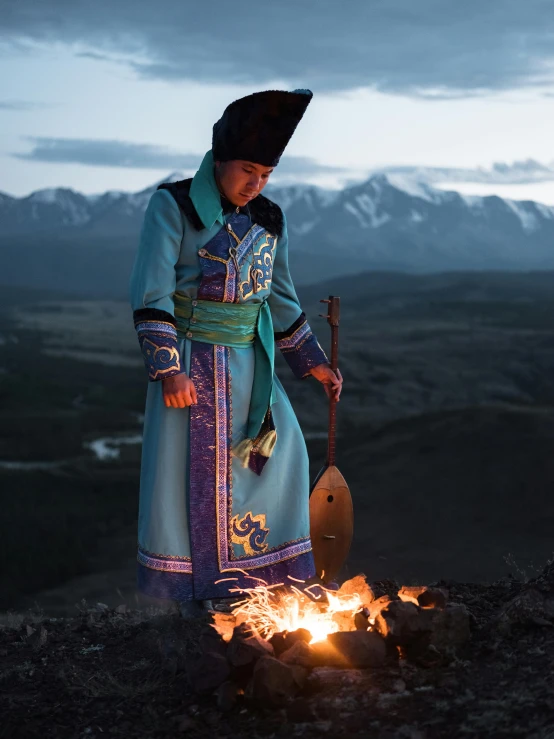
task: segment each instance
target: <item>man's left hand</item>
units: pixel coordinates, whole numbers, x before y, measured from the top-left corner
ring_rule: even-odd
[[[310,374],[323,384],[325,392],[329,398],[333,397],[338,403],[342,389],[343,379],[339,370],[337,369],[336,373],[332,370],[329,364],[321,364],[311,369]]]

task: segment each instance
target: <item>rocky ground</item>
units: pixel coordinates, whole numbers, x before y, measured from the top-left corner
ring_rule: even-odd
[[[472,634],[465,646],[449,654],[433,667],[424,667],[391,654],[380,668],[358,669],[314,668],[301,691],[278,707],[265,706],[244,695],[233,705],[224,695],[197,692],[199,681],[193,669],[211,630],[208,616],[186,621],[176,613],[143,612],[82,605],[74,618],[48,619],[36,613],[12,614],[9,622],[0,629],[0,712],[4,718],[0,728],[1,739],[121,736],[154,739],[179,736],[202,737],[314,737],[325,736],[423,739],[437,737],[523,737],[531,739],[554,737],[554,687],[551,676],[554,653],[554,565],[550,564],[539,577],[526,583],[508,578],[487,586],[440,581],[439,585],[449,590],[451,603],[465,605],[471,614]],[[373,583],[376,594],[396,589],[396,583]]]

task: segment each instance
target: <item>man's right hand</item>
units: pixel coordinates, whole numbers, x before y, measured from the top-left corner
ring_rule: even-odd
[[[186,373],[181,373],[162,380],[163,397],[166,407],[183,408],[197,403],[197,397],[196,390],[192,381]]]

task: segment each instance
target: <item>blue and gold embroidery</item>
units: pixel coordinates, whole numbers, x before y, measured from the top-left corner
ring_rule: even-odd
[[[231,519],[231,540],[233,544],[237,544],[244,547],[245,554],[251,556],[263,553],[268,550],[268,545],[265,541],[269,532],[269,528],[266,528],[266,518],[265,514],[259,514],[255,516],[249,511],[241,520],[237,514]]]
[[[167,376],[169,373],[174,374],[180,372],[180,359],[179,352],[176,346],[171,345],[156,344],[152,339],[155,337],[144,337],[141,346],[144,358],[149,374],[149,379],[155,380],[159,377]]]
[[[252,254],[252,261],[248,268],[247,279],[241,282],[239,287],[240,297],[241,301],[246,301],[251,295],[259,292],[262,290],[269,289],[272,278],[274,254],[276,243],[275,237],[266,232],[265,237],[261,242],[256,250]]]

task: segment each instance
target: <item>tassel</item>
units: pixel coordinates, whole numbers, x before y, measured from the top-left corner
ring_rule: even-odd
[[[249,438],[246,438],[238,444],[236,446],[232,451],[233,455],[237,457],[241,462],[243,468],[247,468],[248,466],[250,456],[253,446],[253,440]]]
[[[277,434],[275,430],[270,430],[263,438],[257,447],[257,451],[263,456],[268,458],[271,457],[277,438]]]

